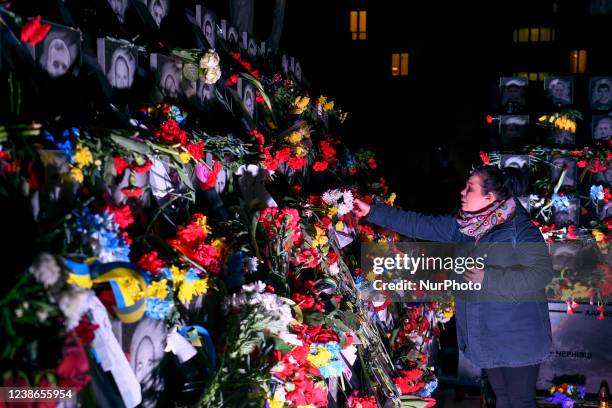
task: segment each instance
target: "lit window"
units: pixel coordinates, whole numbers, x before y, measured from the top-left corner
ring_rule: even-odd
[[[528,79],[530,80],[528,81],[536,81],[538,78],[538,73],[536,72],[531,72],[533,73],[529,73]]]
[[[391,72],[391,76],[408,76],[409,60],[409,53],[392,53]]]
[[[367,24],[367,11],[350,11],[350,28],[352,40],[366,40]]]
[[[513,30],[513,42],[517,43],[534,42],[549,42],[555,40],[555,29],[550,27],[521,27]]]
[[[576,74],[577,73],[584,73],[586,69],[587,57],[587,50],[571,50],[570,53],[570,73]]]

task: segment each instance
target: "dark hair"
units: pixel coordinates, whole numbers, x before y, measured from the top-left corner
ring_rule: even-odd
[[[472,174],[481,177],[481,184],[484,194],[493,193],[498,200],[504,200],[512,196],[520,196],[526,194],[528,187],[528,183],[523,173],[520,169],[512,167],[501,168],[493,166],[483,166],[475,169]]]
[[[607,83],[602,83],[597,86],[597,90],[599,90],[603,88],[607,88],[609,91],[610,87]]]

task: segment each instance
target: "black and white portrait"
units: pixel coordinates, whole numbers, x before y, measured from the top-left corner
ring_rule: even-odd
[[[598,208],[598,218],[603,221],[611,217],[612,217],[612,201],[611,201],[607,203],[606,203],[600,208]]]
[[[528,83],[528,78],[500,77],[500,83],[501,105],[506,108],[507,111],[511,112],[515,112],[515,111],[525,107],[526,102],[525,97],[526,90]]]
[[[150,56],[151,69],[155,72],[158,81],[158,85],[164,96],[170,98],[178,98],[181,93],[181,89],[182,71],[179,65],[175,59],[155,53]]]
[[[550,246],[550,253],[554,271],[560,271],[564,269],[576,270],[580,264],[580,256],[582,245],[580,242],[575,241],[575,242],[570,241],[568,242],[553,242]]]
[[[605,141],[609,140],[612,135],[612,117],[604,115],[595,115],[592,119],[592,134],[593,140],[601,141]]]
[[[602,172],[593,173],[592,175],[592,179],[594,184],[605,184],[612,185],[612,167],[609,167],[606,171]]]
[[[519,116],[512,116],[502,115],[500,119],[500,128],[501,144],[505,146],[515,145],[525,140],[529,117],[525,115]]]
[[[125,20],[125,13],[128,7],[128,1],[130,0],[107,0],[109,5],[119,21],[119,22],[123,23]]]
[[[170,0],[147,0],[147,7],[153,19],[158,27],[160,27],[162,20],[168,15],[169,11],[170,4]]]
[[[569,77],[546,77],[544,83],[545,90],[547,91],[547,96],[550,102],[555,105],[570,105],[573,101],[573,78]]]
[[[239,37],[238,30],[226,20],[221,20],[221,30],[223,37],[229,46],[229,47],[233,49],[237,49],[239,45]]]
[[[289,75],[289,73],[293,71],[293,64],[294,60],[287,54],[282,54],[281,61],[281,67],[283,74],[288,75]]]
[[[251,117],[254,117],[255,112],[256,108],[256,94],[255,87],[250,83],[244,80],[239,79],[238,86],[238,93],[247,111]]]
[[[204,108],[208,107],[214,102],[216,98],[215,89],[215,84],[208,84],[201,80],[197,81],[197,95],[198,105]]]
[[[256,58],[258,54],[258,50],[257,39],[246,32],[243,32],[241,37],[240,46],[241,51],[245,52],[245,53],[252,61]]]
[[[549,129],[547,138],[549,143],[554,144],[558,144],[571,145],[575,144],[576,135],[568,130],[556,128],[552,128],[554,129]]]
[[[562,174],[563,170],[566,170],[561,186],[567,186],[572,188],[576,187],[577,183],[577,168],[575,159],[570,157],[562,156],[557,156],[552,159],[551,174],[551,182],[553,186],[555,186]]]
[[[552,220],[554,224],[561,227],[566,226],[570,224],[579,225],[580,203],[579,199],[569,199],[569,204],[567,207],[561,206],[553,206],[552,211]]]
[[[82,36],[80,31],[56,24],[45,22],[51,25],[51,29],[45,39],[29,49],[33,57],[44,70],[48,73],[50,77],[55,79],[64,75],[76,64],[80,63],[80,57]]]
[[[590,79],[590,104],[592,110],[610,110],[612,107],[612,77],[594,77]]]
[[[529,177],[530,167],[530,161],[528,155],[511,155],[501,154],[500,157],[500,168],[506,168],[511,167],[519,169],[523,174],[527,181]]]
[[[165,353],[167,333],[164,322],[143,317],[138,323],[129,340],[129,348],[130,364],[142,389],[143,398],[142,407],[155,407],[157,402],[155,396],[163,391],[163,380],[159,372],[158,368]],[[129,332],[124,334],[129,337]],[[124,324],[124,333],[126,327]]]
[[[295,59],[295,61],[292,57],[293,75],[293,76],[296,82],[301,83],[303,78],[302,67],[301,63],[299,60]]]
[[[200,5],[196,5],[196,20],[198,24],[201,28],[203,33],[210,48],[215,49],[216,45],[216,23],[217,19],[214,13],[208,9]]]
[[[106,74],[108,80],[112,87],[118,89],[130,89],[134,81],[135,74],[137,67],[138,52],[136,47],[127,46],[123,43],[118,41],[106,38],[99,38],[97,42],[98,62]]]

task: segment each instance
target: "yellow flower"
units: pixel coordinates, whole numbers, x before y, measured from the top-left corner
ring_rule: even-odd
[[[196,224],[201,227],[203,231],[207,234],[209,234],[211,233],[211,229],[207,224],[207,218],[208,217],[204,216],[202,217],[196,221]]]
[[[272,400],[268,399],[267,399],[269,407],[272,408],[284,408],[284,403],[275,399]]]
[[[320,345],[316,345],[312,344],[311,346],[311,354],[309,354],[307,358],[308,362],[310,362],[313,366],[318,367],[325,366],[330,361],[331,357],[331,353],[324,347]],[[312,354],[314,352],[316,354]]]
[[[80,168],[93,164],[93,156],[91,152],[88,147],[84,146],[78,141],[74,156],[74,160]]]
[[[316,231],[316,235],[315,237],[312,241],[312,246],[315,247],[319,247],[327,244],[328,242],[328,238],[326,235],[324,230],[320,228],[315,226]]]
[[[142,289],[136,279],[131,277],[126,277],[119,280],[119,285],[122,289],[122,292],[127,296],[125,297],[130,297],[133,302],[135,302],[142,297],[143,293]]]
[[[393,205],[396,198],[396,194],[395,193],[391,193],[391,194],[387,200],[385,200],[385,203],[389,205]]]
[[[69,173],[72,178],[73,179],[78,182],[81,183],[84,181],[84,176],[82,170],[78,167],[71,167],[70,172],[71,173]]]
[[[343,231],[344,229],[344,225],[342,221],[338,221],[335,226],[336,231]]]
[[[294,145],[298,143],[302,140],[302,135],[301,133],[297,131],[293,131],[289,136],[287,136],[286,140],[290,143]]]
[[[605,235],[602,231],[595,229],[592,232],[592,234],[596,240],[597,242],[601,242],[605,239]]]
[[[190,162],[191,156],[188,152],[180,152],[179,155],[181,162],[185,164]]]
[[[546,115],[544,115],[538,118],[539,123],[540,122],[542,122],[546,120]]]
[[[333,218],[338,212],[338,208],[334,207],[332,207],[328,209],[328,213],[327,214],[329,218]]]
[[[217,253],[222,255],[227,249],[227,245],[225,243],[225,238],[218,238],[214,240],[213,240],[211,244],[215,249],[216,249]]]
[[[303,147],[299,146],[298,145],[295,149],[295,155],[298,157],[303,157],[307,152]]]
[[[322,95],[318,98],[317,103],[317,105],[325,105],[327,102],[327,97]]]
[[[154,281],[148,286],[147,291],[147,297],[153,298],[157,298],[163,301],[167,296],[168,292],[167,285],[167,279],[163,279],[159,281]]]
[[[293,113],[298,115],[303,113],[307,107],[310,101],[309,97],[303,96],[297,96],[293,104]]]
[[[205,293],[208,288],[208,279],[207,278],[203,279],[199,279],[192,282],[189,282],[186,280],[182,283],[179,290],[178,297],[181,302],[185,304],[189,303],[194,296],[198,296]]]
[[[339,115],[339,119],[340,123],[344,123],[344,122],[346,119],[348,115],[348,112],[344,112]]]
[[[323,111],[326,112],[333,109],[334,107],[334,101],[329,101],[323,105]]]
[[[172,274],[172,279],[174,288],[175,290],[178,286],[185,278],[187,270],[185,269],[180,269],[180,268],[176,266],[172,266],[171,265],[170,270]]]

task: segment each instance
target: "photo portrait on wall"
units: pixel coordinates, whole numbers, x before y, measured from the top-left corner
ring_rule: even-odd
[[[508,113],[516,112],[524,109],[526,105],[526,91],[528,83],[528,78],[501,77],[499,86],[500,90],[500,103],[504,110]]]
[[[566,226],[571,224],[575,225],[579,225],[580,205],[580,199],[573,198],[569,200],[569,204],[567,207],[563,206],[553,206],[552,213],[552,220],[554,224],[561,227]]]
[[[528,155],[520,155],[500,154],[500,168],[506,168],[510,167],[519,169],[523,174],[523,175],[527,181],[529,179],[530,169],[530,159]]]
[[[574,158],[566,156],[554,156],[551,161],[551,185],[554,186],[556,185],[564,169],[566,170],[561,186],[567,186],[573,188],[575,188],[577,184],[577,168],[576,161]]]
[[[600,111],[607,111],[612,109],[612,77],[594,77],[590,79],[590,104],[592,110]]]
[[[576,134],[569,131],[570,130],[556,128],[548,129],[547,140],[548,143],[552,144],[571,145],[575,144],[576,138]]]
[[[594,141],[608,141],[612,135],[612,116],[602,115],[594,115],[592,118],[592,137]]]
[[[226,20],[221,20],[221,31],[223,39],[225,40],[228,46],[232,50],[238,50],[240,45],[240,39],[238,31],[235,27]]]
[[[238,94],[240,97],[248,114],[253,118],[255,114],[256,108],[256,94],[255,87],[249,82],[240,78],[238,81],[237,88]]]
[[[136,46],[125,45],[125,42],[107,38],[98,38],[97,43],[97,47],[98,61],[112,87],[116,89],[128,89],[132,87],[134,80],[137,67],[138,54],[138,50]]]
[[[213,104],[216,99],[215,88],[215,84],[208,84],[202,80],[198,80],[197,83],[197,94],[196,92],[197,98],[198,106],[203,109],[207,109]]]
[[[147,7],[153,19],[158,27],[160,27],[162,20],[168,15],[169,11],[170,4],[170,0],[147,0]]]
[[[164,96],[168,98],[177,99],[181,93],[182,70],[178,62],[173,58],[158,54],[152,53],[150,56],[150,68],[155,74],[159,88]]]
[[[196,20],[203,33],[208,45],[211,49],[215,49],[216,45],[217,29],[217,18],[215,14],[211,11],[203,6],[198,4],[196,7]]]
[[[81,31],[64,26],[47,22],[43,23],[51,25],[51,29],[45,38],[33,47],[28,45],[31,54],[37,62],[48,74],[53,79],[58,78],[64,75],[75,65],[80,63],[81,57],[81,49],[82,35]]]
[[[567,105],[571,105],[573,102],[573,77],[546,77],[544,81],[544,87],[547,93],[548,100],[554,105],[560,106]]]
[[[119,22],[124,23],[125,19],[125,14],[129,4],[129,0],[107,0],[108,3],[112,10],[116,16]]]
[[[525,115],[516,116],[512,115],[502,115],[500,118],[499,127],[501,146],[512,146],[525,141],[526,138],[527,128],[529,121],[529,116]]]

